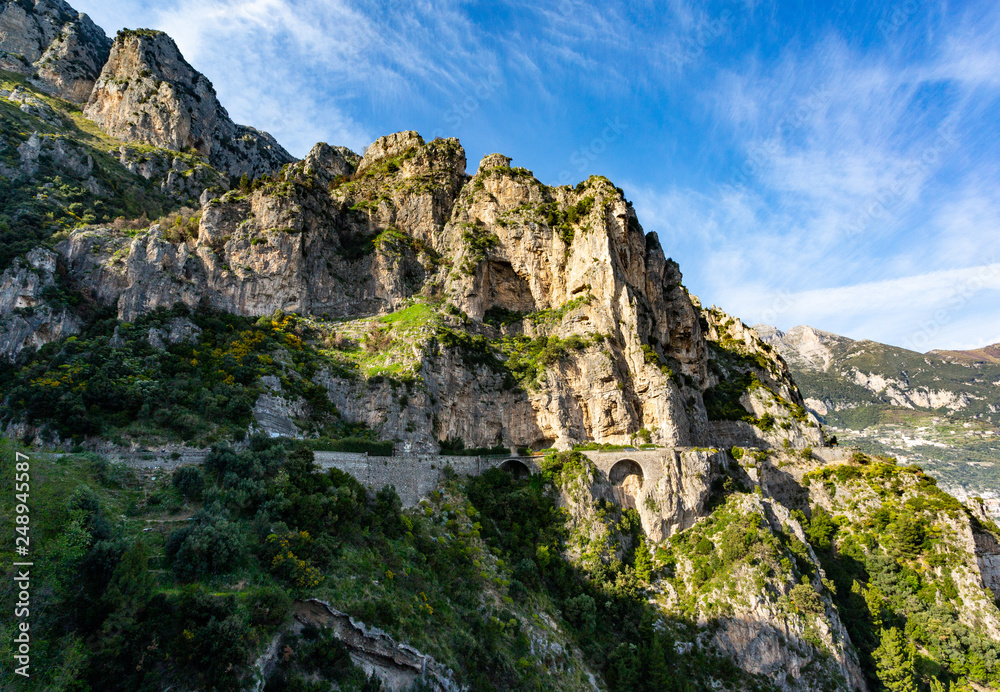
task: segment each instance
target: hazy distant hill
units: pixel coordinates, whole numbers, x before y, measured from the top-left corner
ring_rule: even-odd
[[[940,356],[943,359],[966,364],[987,363],[1000,364],[1000,344],[994,344],[981,349],[961,351],[933,350],[928,355]]]
[[[1000,418],[1000,344],[969,351],[934,351],[924,354],[871,341],[858,341],[803,325],[783,332],[765,324],[755,328],[764,340],[776,348],[787,362],[808,406],[843,441],[848,441],[873,452],[885,452],[900,455],[934,470],[945,483],[961,485],[971,492],[1000,491],[1000,440],[997,429]]]

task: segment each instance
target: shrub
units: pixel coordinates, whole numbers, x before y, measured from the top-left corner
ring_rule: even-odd
[[[371,353],[379,353],[386,350],[392,344],[392,339],[390,331],[386,328],[381,328],[376,324],[372,324],[366,336],[365,343],[365,349]]]
[[[197,238],[201,212],[185,207],[162,218],[158,222],[165,239],[172,243],[180,243]]]
[[[825,613],[825,607],[821,597],[812,586],[806,583],[799,583],[791,590],[790,595],[792,602],[799,611],[806,614],[810,614],[819,615]]]
[[[585,593],[566,600],[563,605],[563,612],[565,619],[582,634],[588,636],[593,634],[596,628],[596,605],[594,599]]]
[[[358,437],[345,437],[337,439],[322,438],[308,441],[310,446],[315,451],[343,452],[356,453],[367,453],[372,456],[394,456],[394,445],[392,441],[381,441]]]
[[[172,483],[174,487],[178,489],[187,500],[196,500],[200,499],[205,483],[204,475],[199,467],[193,466],[188,466],[177,469],[173,474]]]
[[[194,519],[194,525],[177,530],[169,537],[166,547],[167,556],[172,562],[174,572],[180,580],[190,580],[205,574],[223,574],[241,566],[246,557],[245,544],[238,525],[221,518],[203,509]]]

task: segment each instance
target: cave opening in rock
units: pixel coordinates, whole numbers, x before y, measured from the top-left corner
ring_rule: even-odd
[[[484,303],[487,308],[497,308],[514,313],[528,313],[536,311],[536,304],[527,280],[518,275],[509,262],[491,260],[487,264],[483,281]]]

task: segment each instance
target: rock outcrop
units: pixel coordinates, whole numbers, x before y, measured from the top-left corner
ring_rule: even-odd
[[[54,95],[76,103],[86,102],[110,52],[111,42],[101,29],[92,22],[87,15],[77,12],[62,0],[5,0],[0,8],[0,69],[17,72],[30,78],[33,84]]]
[[[18,260],[0,276],[0,357],[13,361],[25,348],[38,348],[52,341],[78,333],[82,325],[82,320],[69,306],[60,301],[61,293],[57,284],[57,255],[51,251],[39,248],[30,252],[24,259]]]
[[[211,82],[186,62],[172,39],[162,32],[147,30],[122,30],[117,36],[110,50],[110,54],[83,112],[111,136],[130,142],[140,142],[178,151],[186,151],[204,156],[215,168],[235,178],[245,175],[253,178],[272,173],[294,160],[269,134],[233,122],[218,100]]]
[[[300,631],[305,626],[329,628],[337,639],[346,647],[353,661],[369,674],[375,674],[386,688],[394,692],[409,689],[418,682],[422,683],[422,688],[436,692],[460,692],[466,688],[455,682],[453,672],[438,663],[432,658],[405,644],[397,642],[385,632],[366,625],[337,610],[327,603],[316,598],[296,603],[294,611],[295,624],[291,630]]]

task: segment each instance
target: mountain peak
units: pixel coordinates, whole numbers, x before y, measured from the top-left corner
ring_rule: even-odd
[[[1000,364],[1000,342],[980,349],[960,350],[935,350],[929,351],[927,355],[933,355],[949,361],[966,364],[971,363],[985,363]]]
[[[774,346],[787,362],[814,370],[826,370],[833,358],[830,346],[852,343],[851,339],[805,325],[800,325],[783,332],[772,326],[766,325],[755,325],[755,329],[764,341]]]
[[[53,95],[77,103],[85,103],[109,54],[111,42],[102,30],[93,23],[87,15],[77,12],[61,0],[7,0],[0,10],[0,68],[27,76],[35,86]]]
[[[178,151],[189,151],[206,157],[213,166],[234,178],[244,174],[254,177],[273,172],[295,159],[268,134],[234,123],[219,101],[211,82],[187,63],[173,39],[163,32],[141,29],[120,31],[111,47],[109,56],[83,112],[111,136],[128,141],[136,141]]]

